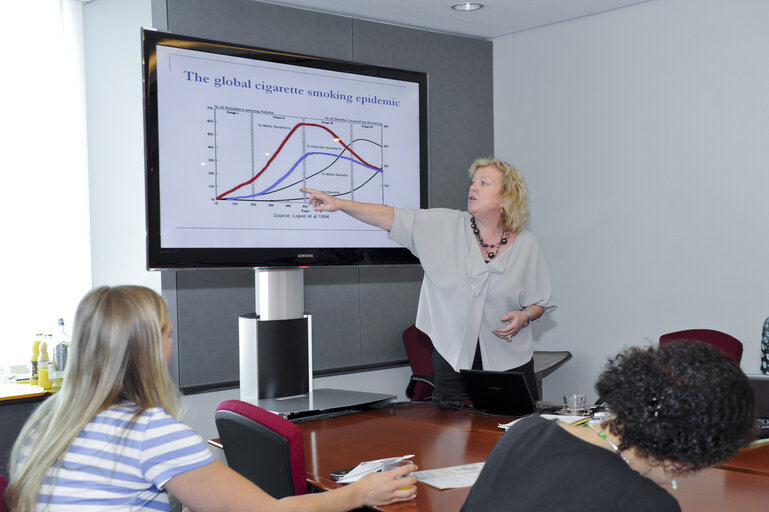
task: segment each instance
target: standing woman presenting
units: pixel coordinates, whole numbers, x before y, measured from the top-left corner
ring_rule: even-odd
[[[317,211],[342,211],[361,221],[387,230],[390,238],[407,248],[420,259],[424,274],[415,325],[430,337],[434,345],[433,362],[435,377],[434,397],[443,400],[466,399],[467,392],[459,370],[465,368],[523,372],[536,399],[537,389],[533,363],[533,337],[529,323],[556,308],[551,299],[550,277],[537,240],[524,226],[528,216],[528,201],[525,182],[519,171],[507,163],[494,159],[477,159],[469,170],[471,179],[466,212],[447,209],[418,210],[344,200],[312,189],[301,189],[310,194],[308,201]]]

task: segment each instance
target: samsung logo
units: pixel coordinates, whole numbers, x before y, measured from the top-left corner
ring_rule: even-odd
[[[297,258],[313,258],[315,254],[311,253],[299,253],[297,256]]]

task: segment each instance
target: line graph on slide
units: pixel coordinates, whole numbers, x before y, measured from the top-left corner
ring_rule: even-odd
[[[305,203],[306,196],[299,188],[314,188],[336,196],[366,202],[383,203],[385,195],[384,132],[386,127],[380,123],[341,119],[318,119],[223,107],[214,107],[215,139],[215,200],[224,202],[277,203]]]

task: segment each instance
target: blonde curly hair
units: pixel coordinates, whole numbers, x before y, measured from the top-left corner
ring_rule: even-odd
[[[504,230],[513,233],[518,233],[522,231],[529,215],[527,187],[523,177],[519,170],[508,163],[494,158],[477,158],[469,168],[469,175],[471,179],[479,168],[493,166],[501,172],[503,184],[502,203],[500,210]]]

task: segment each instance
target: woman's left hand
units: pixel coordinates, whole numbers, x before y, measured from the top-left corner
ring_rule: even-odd
[[[501,322],[510,322],[503,327],[491,331],[497,336],[508,341],[512,341],[512,338],[524,327],[528,324],[529,316],[523,311],[517,310],[519,311],[512,311],[508,313],[501,318]]]

